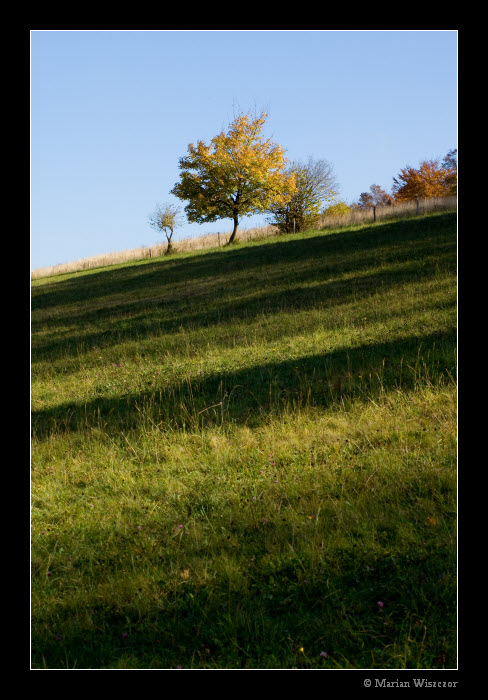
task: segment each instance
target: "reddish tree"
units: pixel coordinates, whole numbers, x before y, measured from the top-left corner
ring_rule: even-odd
[[[367,209],[374,206],[380,207],[392,204],[393,198],[379,186],[373,183],[370,188],[369,192],[362,192],[359,198],[358,205],[358,209]]]
[[[408,166],[402,169],[397,177],[392,179],[394,183],[392,191],[396,202],[400,202],[412,200],[419,198],[443,197],[450,193],[447,179],[449,175],[449,170],[436,159],[423,161],[420,165],[418,169]]]

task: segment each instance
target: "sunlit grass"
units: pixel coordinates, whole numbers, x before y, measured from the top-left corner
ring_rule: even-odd
[[[444,215],[329,234],[309,234],[241,245],[238,250],[200,251],[187,256],[37,282],[32,291],[32,566],[33,666],[51,668],[448,668],[456,667],[456,555],[455,216]]]

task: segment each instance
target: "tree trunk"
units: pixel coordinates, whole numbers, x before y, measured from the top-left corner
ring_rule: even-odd
[[[171,241],[173,233],[172,229],[170,233],[171,234],[166,234],[167,242],[168,243],[166,253],[165,251],[165,255],[170,255],[172,251],[172,245]]]
[[[230,238],[228,242],[228,245],[232,244],[234,241],[237,233],[238,227],[238,220],[237,216],[234,216],[234,228]]]

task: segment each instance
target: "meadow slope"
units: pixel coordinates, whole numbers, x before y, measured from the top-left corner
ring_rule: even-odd
[[[32,664],[33,668],[456,668],[456,213],[437,213],[405,220],[285,236],[37,280],[32,283]]]

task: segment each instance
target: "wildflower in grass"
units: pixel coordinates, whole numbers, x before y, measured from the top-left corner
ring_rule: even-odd
[[[428,521],[431,525],[435,526],[437,523],[436,519],[434,517],[430,517],[428,520]]]
[[[300,647],[299,650],[299,652],[304,653],[304,647]]]
[[[47,531],[43,531],[42,530],[41,535],[43,535],[47,534]]]
[[[329,657],[328,656],[327,652],[325,651],[321,651],[320,653],[320,657],[325,658]]]
[[[47,574],[47,575],[49,578],[52,574],[52,572],[48,571]]]
[[[382,601],[378,601],[377,604],[378,608],[381,609],[384,607],[384,603]]]
[[[266,523],[270,521],[266,518],[264,518],[263,521],[263,523]]]
[[[128,633],[127,632],[123,632],[125,633],[122,633],[122,638],[126,639],[128,637]]]
[[[137,530],[141,531],[139,530],[141,530],[141,526],[139,524],[137,527]]]

